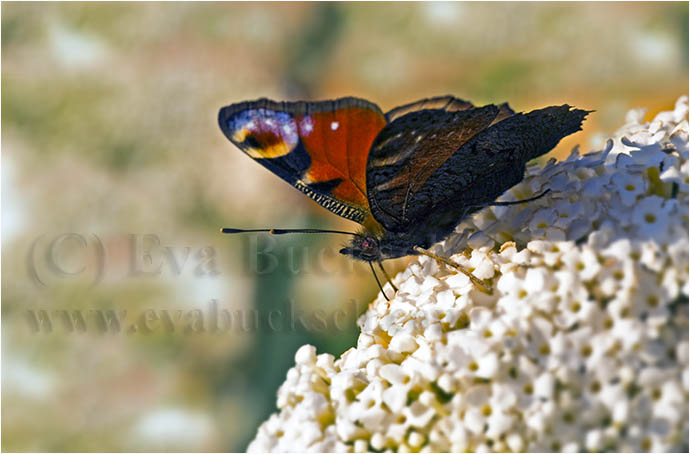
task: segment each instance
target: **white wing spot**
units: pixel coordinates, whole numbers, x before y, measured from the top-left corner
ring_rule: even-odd
[[[312,118],[310,116],[306,116],[301,122],[300,127],[301,125],[302,132],[308,134],[312,131],[314,126]]]
[[[333,122],[332,122],[330,126],[333,131],[334,129],[334,131],[338,129],[339,125],[339,123],[335,121]]]

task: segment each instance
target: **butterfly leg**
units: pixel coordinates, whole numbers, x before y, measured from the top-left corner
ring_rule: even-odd
[[[494,206],[506,206],[519,204],[537,200],[545,195],[550,192],[550,189],[546,189],[545,191],[536,196],[522,200],[517,201],[495,202],[494,202],[489,205]]]
[[[383,273],[385,277],[392,287],[396,293],[398,292],[398,288],[397,288],[379,260],[377,263]]]
[[[490,286],[487,286],[483,281],[479,279],[467,270],[458,264],[454,262],[448,258],[440,256],[422,248],[414,245],[414,250],[421,254],[432,258],[438,262],[449,266],[461,272],[467,276],[471,281],[475,285],[480,288],[483,292],[487,293],[491,292]]]

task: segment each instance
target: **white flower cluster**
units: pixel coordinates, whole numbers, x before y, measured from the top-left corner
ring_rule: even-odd
[[[337,361],[307,345],[298,350],[295,364],[278,393],[278,412],[261,425],[249,452],[348,452],[381,451],[414,452],[457,451],[688,451],[688,98],[682,96],[673,111],[660,113],[650,124],[642,121],[643,110],[629,112],[626,125],[598,152],[579,156],[576,150],[565,162],[550,161],[544,168],[530,167],[523,181],[502,199],[522,200],[549,188],[551,192],[534,202],[484,209],[433,250],[450,257],[493,286],[490,295],[479,290],[463,275],[422,256],[394,279],[400,290],[389,303],[380,296],[360,319],[361,333],[356,347],[347,351]]]

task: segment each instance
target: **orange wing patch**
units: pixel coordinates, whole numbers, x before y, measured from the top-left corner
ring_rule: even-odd
[[[343,181],[332,190],[332,196],[347,204],[368,208],[366,193],[366,165],[370,147],[379,131],[385,126],[385,118],[375,112],[357,107],[352,107],[330,112],[322,112],[296,119],[300,127],[300,136],[307,152],[312,160],[311,166],[304,176],[304,182],[310,184],[339,179]]]

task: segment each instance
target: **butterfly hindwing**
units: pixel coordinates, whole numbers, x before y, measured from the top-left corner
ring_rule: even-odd
[[[483,107],[451,111],[439,109],[413,111],[397,118],[383,129],[373,144],[368,160],[367,187],[369,202],[374,216],[387,229],[395,231],[405,229],[408,224],[419,216],[428,206],[424,203],[410,204],[411,199],[422,190],[428,179],[464,144],[477,134],[488,128],[498,116],[504,114],[501,107],[491,105]]]
[[[373,222],[366,195],[366,166],[369,149],[376,136],[386,124],[386,119],[378,106],[360,98],[342,98],[334,101],[312,102],[277,102],[266,99],[235,104],[222,108],[219,113],[219,124],[227,138],[252,158],[329,210],[343,217],[363,224]]]
[[[523,114],[514,114],[507,105],[496,106],[491,105],[454,112],[431,110],[408,113],[396,119],[384,128],[375,141],[369,158],[367,171],[368,195],[373,215],[388,230],[408,233],[413,237],[416,231],[442,238],[466,215],[493,201],[508,189],[522,180],[526,162],[549,151],[564,137],[578,130],[587,112],[565,106],[555,106]],[[427,243],[433,239],[418,239],[417,244]]]
[[[435,210],[442,206],[452,210],[461,206],[470,213],[496,200],[507,190],[523,179],[527,162],[548,152],[558,144],[561,139],[581,129],[581,125],[589,111],[574,109],[567,105],[561,105],[535,110],[528,113],[519,113],[497,122],[475,136],[456,151],[427,181],[425,190],[435,195],[431,205],[427,205],[425,209]],[[425,200],[425,195],[419,194],[421,198],[411,198],[410,203],[417,204]]]

